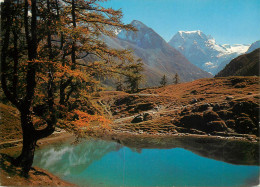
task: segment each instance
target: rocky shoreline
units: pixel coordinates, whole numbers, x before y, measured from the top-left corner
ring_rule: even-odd
[[[105,140],[115,141],[119,143],[124,146],[137,149],[152,149],[150,148],[162,149],[177,148],[177,147],[186,149],[195,153],[201,156],[211,158],[217,160],[223,161],[228,163],[241,165],[260,165],[259,160],[259,142],[253,142],[243,138],[232,138],[228,137],[214,136],[187,134],[170,135],[164,134],[153,135],[149,134],[125,133],[117,133],[119,132],[106,136],[101,138]]]
[[[175,112],[169,111],[169,113],[164,111],[163,115],[159,114],[160,116],[154,111],[149,110],[137,115],[127,117],[118,121],[116,120],[111,130],[113,135],[122,133],[134,135],[147,135],[160,136],[164,135],[169,136],[188,136],[211,137],[226,139],[231,140],[229,139],[242,140],[252,142],[259,142],[259,127],[256,125],[258,120],[255,116],[257,116],[258,106],[254,103],[249,101],[247,102],[237,102],[231,101],[231,102],[219,104],[205,104],[191,105]],[[243,113],[239,112],[243,110]]]

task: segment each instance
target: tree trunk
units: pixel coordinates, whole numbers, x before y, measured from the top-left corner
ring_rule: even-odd
[[[35,147],[37,140],[35,136],[35,130],[31,121],[31,119],[30,115],[26,114],[23,113],[25,112],[21,112],[21,122],[23,133],[23,146],[21,154],[15,159],[13,164],[16,166],[18,166],[22,167],[22,171],[24,176],[27,176],[29,171],[30,170],[33,163],[33,162]]]

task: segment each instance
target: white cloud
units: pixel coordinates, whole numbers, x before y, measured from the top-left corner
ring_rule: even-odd
[[[205,66],[210,66],[215,65],[211,62],[207,62],[206,61]]]

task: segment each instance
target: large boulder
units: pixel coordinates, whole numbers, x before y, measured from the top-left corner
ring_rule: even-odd
[[[202,112],[208,110],[210,106],[211,105],[207,103],[203,103],[205,104],[202,104],[196,107],[193,111],[194,112]]]
[[[145,121],[152,120],[152,115],[148,113],[144,113],[143,116],[143,120]]]
[[[140,114],[136,116],[131,122],[132,123],[139,123],[144,121],[143,116]]]
[[[240,117],[236,119],[236,126],[235,130],[239,133],[243,134],[247,134],[251,132],[252,132],[252,131],[256,126],[253,122],[249,117]]]
[[[220,132],[227,131],[228,128],[227,127],[224,121],[220,120],[221,121],[212,121],[208,123],[207,122],[207,127],[206,131],[209,132],[215,132],[213,131],[217,132]]]
[[[188,128],[192,128],[200,130],[205,130],[205,122],[202,115],[196,114],[190,114],[192,115],[187,115],[183,116],[180,120],[180,124],[185,127]]]
[[[234,116],[232,112],[227,110],[221,110],[216,113],[218,114],[220,118],[225,120],[230,119]]]
[[[148,113],[142,113],[144,114],[140,114],[135,117],[131,122],[132,123],[139,123],[145,121],[152,120],[152,115]]]
[[[236,121],[232,119],[228,119],[230,120],[226,120],[226,124],[228,128],[234,129],[236,125]]]
[[[190,102],[190,104],[194,104],[198,102],[199,101],[195,98],[193,98]]]
[[[235,114],[239,114],[244,113],[249,114],[251,116],[258,116],[259,106],[258,104],[252,102],[248,102],[244,101],[246,102],[241,102],[237,103],[234,105],[232,110]]]
[[[203,113],[203,119],[207,122],[213,121],[217,121],[221,120],[219,117],[219,116],[216,112],[212,111],[207,111]]]

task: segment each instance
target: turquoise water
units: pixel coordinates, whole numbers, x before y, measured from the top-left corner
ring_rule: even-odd
[[[72,146],[69,142],[56,145],[52,145],[36,151],[34,165],[41,167],[59,176],[63,179],[81,186],[87,185],[88,186],[252,186],[257,184],[259,180],[259,166],[253,166],[233,165],[224,162],[202,157],[182,148],[162,149],[132,149],[123,146],[117,143],[100,140],[88,140]]]

